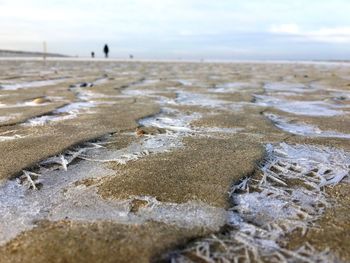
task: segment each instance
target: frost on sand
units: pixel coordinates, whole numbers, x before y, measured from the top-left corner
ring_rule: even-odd
[[[331,204],[324,191],[323,187],[337,184],[349,175],[350,155],[343,151],[337,149],[305,145],[290,145],[283,143],[276,145],[266,145],[267,156],[260,168],[260,172],[252,177],[244,179],[232,187],[231,196],[233,203],[228,231],[195,242],[186,249],[176,252],[171,255],[173,262],[196,262],[200,259],[204,262],[337,262],[336,258],[328,250],[322,251],[316,251],[308,242],[301,243],[299,248],[295,250],[289,250],[283,247],[283,237],[294,230],[300,230],[303,235],[324,212],[325,208]]]

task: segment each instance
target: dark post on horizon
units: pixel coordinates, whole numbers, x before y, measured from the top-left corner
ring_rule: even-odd
[[[107,44],[105,44],[103,51],[105,54],[105,58],[108,58],[109,48]]]

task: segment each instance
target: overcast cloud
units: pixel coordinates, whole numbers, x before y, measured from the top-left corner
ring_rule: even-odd
[[[274,0],[222,0],[218,1],[204,0],[101,0],[97,1],[85,0],[62,0],[58,1],[38,0],[14,0],[0,1],[0,49],[41,50],[43,41],[47,42],[49,51],[72,55],[87,56],[94,50],[101,57],[103,43],[109,43],[112,57],[126,57],[131,53],[140,58],[237,59],[350,59],[350,0],[296,0],[292,1]]]

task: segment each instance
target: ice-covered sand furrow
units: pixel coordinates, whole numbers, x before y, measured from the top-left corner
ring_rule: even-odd
[[[41,126],[52,123],[73,119],[84,113],[91,113],[91,108],[95,108],[100,104],[107,104],[110,102],[101,102],[91,100],[93,99],[100,98],[104,98],[109,97],[103,94],[90,91],[84,88],[92,86],[95,84],[84,83],[80,84],[72,85],[70,89],[74,92],[77,100],[59,108],[55,110],[50,114],[30,119],[23,124],[25,126]],[[105,78],[97,80],[99,84],[103,84],[109,80]]]
[[[298,115],[313,116],[333,116],[342,115],[346,113],[340,109],[335,105],[330,104],[323,101],[299,101],[283,99],[271,96],[263,95],[255,95],[255,103],[261,106],[269,107],[273,107],[280,110],[290,113]]]
[[[273,122],[276,126],[277,127],[284,131],[294,134],[303,136],[318,137],[341,138],[350,139],[350,134],[347,134],[328,130],[324,131],[313,125],[302,123],[304,122],[296,122],[284,117],[279,116],[275,114],[265,114],[265,116]]]
[[[210,92],[219,93],[228,93],[245,92],[249,92],[253,89],[255,89],[259,87],[257,84],[258,83],[242,82],[232,82],[228,83],[218,84],[213,87],[214,88],[208,89]]]
[[[113,163],[120,165],[143,158],[151,154],[159,154],[183,146],[182,139],[187,136],[200,135],[207,135],[237,132],[237,129],[221,128],[209,128],[193,127],[190,123],[202,116],[198,113],[186,114],[178,110],[167,108],[162,108],[162,113],[142,119],[139,122],[142,127],[162,129],[160,133],[147,134],[137,139],[125,148],[117,150],[108,149],[103,146],[110,143],[112,139],[108,137],[93,143],[81,145],[58,156],[54,156],[38,164],[41,169],[34,171],[24,171],[18,180],[5,182],[0,188],[0,192],[6,195],[5,206],[0,208],[8,220],[0,225],[1,240],[3,244],[21,232],[35,227],[33,221],[47,219],[52,221],[66,219],[82,221],[110,220],[121,223],[142,223],[150,220],[172,224],[187,228],[200,227],[215,230],[227,223],[228,216],[227,211],[221,208],[215,208],[199,202],[189,202],[180,205],[176,204],[159,202],[152,197],[139,196],[124,200],[105,200],[98,195],[96,186],[89,187],[77,183],[85,179],[93,180],[114,175],[115,171],[105,167],[104,163]],[[52,115],[44,116],[28,121],[33,125],[55,121],[71,117],[94,106],[90,101],[82,101],[69,104],[54,111]],[[148,204],[136,212],[131,210],[134,198]],[[82,91],[78,88],[74,91],[79,95]],[[74,160],[81,159],[78,163],[72,164]],[[21,203],[21,199],[26,201]]]
[[[67,120],[76,118],[79,114],[84,113],[88,113],[90,109],[96,107],[95,103],[89,102],[73,102],[73,103],[66,105],[55,110],[51,114],[38,117],[35,117],[30,119],[24,123],[23,122],[23,126],[40,126],[48,124],[55,122]]]
[[[317,90],[314,86],[308,86],[304,84],[300,83],[279,82],[272,82],[270,83],[266,83],[264,86],[264,88],[267,93],[282,92],[287,91],[285,92],[298,93],[306,93],[313,92]]]
[[[37,88],[41,87],[50,86],[62,83],[67,81],[69,79],[67,78],[59,78],[61,79],[42,80],[35,81],[25,82],[10,84],[0,84],[0,90],[15,90],[22,89]]]
[[[0,244],[3,244],[15,237],[23,231],[29,230],[35,227],[35,221],[42,220],[49,220],[53,221],[67,219],[81,221],[111,221],[128,224],[143,223],[151,220],[176,225],[187,228],[202,227],[217,230],[226,223],[227,213],[224,209],[212,207],[203,203],[189,202],[181,205],[169,203],[162,203],[151,197],[143,196],[137,196],[122,200],[106,200],[99,196],[95,186],[89,187],[79,182],[85,179],[93,180],[114,175],[116,171],[106,168],[102,163],[107,162],[117,162],[121,165],[151,153],[163,152],[175,145],[160,144],[151,142],[153,138],[145,138],[142,143],[135,143],[124,149],[116,151],[108,150],[101,146],[104,142],[87,144],[67,152],[60,156],[50,158],[40,163],[41,167],[36,173],[24,171],[24,175],[17,179],[4,182],[0,185],[0,212],[4,217],[0,224]],[[138,211],[132,211],[132,204],[135,199],[148,204]],[[76,164],[70,164],[76,158],[83,159]],[[146,150],[150,153],[145,154]]]
[[[4,122],[10,121],[17,118],[17,117],[21,115],[19,114],[10,114],[6,116],[0,116],[0,124]]]
[[[331,203],[321,187],[328,185],[334,185],[340,183],[345,177],[349,177],[350,154],[346,152],[332,148],[304,145],[290,145],[282,143],[275,145],[267,145],[267,159],[261,167],[261,175],[256,178],[246,178],[233,186],[231,194],[234,205],[231,210],[230,221],[231,230],[223,234],[198,241],[172,257],[173,262],[192,262],[191,258],[203,258],[210,262],[244,262],[259,261],[294,262],[336,262],[335,257],[327,251],[318,251],[306,243],[301,243],[299,248],[295,250],[287,250],[280,245],[284,236],[299,228],[304,233],[323,213]]]

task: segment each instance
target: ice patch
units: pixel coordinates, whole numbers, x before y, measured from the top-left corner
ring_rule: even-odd
[[[247,82],[231,82],[233,83],[228,83],[216,85],[216,87],[209,90],[212,92],[221,93],[231,93],[240,92],[244,91],[249,90],[252,88],[256,88],[257,86],[256,84]]]
[[[191,114],[189,115],[185,115],[175,110],[173,110],[169,108],[163,108],[162,113],[152,117],[145,118],[139,121],[140,124],[144,126],[151,127],[155,127],[169,130],[179,132],[190,132],[193,130],[190,126],[190,123],[195,120],[201,118],[200,114],[196,113]]]
[[[54,113],[79,113],[80,110],[83,110],[88,109],[96,106],[94,105],[96,104],[89,102],[74,102],[72,103],[67,105],[57,109],[57,110],[54,111]]]
[[[234,134],[236,133],[244,130],[244,128],[231,128],[213,127],[195,127],[197,128],[193,131],[200,133],[219,133]]]
[[[67,81],[67,78],[59,78],[61,79],[46,80],[34,81],[18,83],[14,84],[10,84],[0,85],[0,89],[5,90],[15,90],[22,89],[33,88],[49,86],[55,85]]]
[[[160,95],[158,94],[165,93],[165,91],[157,90],[136,89],[126,89],[122,91],[122,94],[124,95],[119,96],[121,95],[117,96],[121,98],[124,97],[132,97],[145,96],[153,98],[155,98],[159,104],[163,105],[168,104],[173,102],[173,101],[165,96]]]
[[[153,127],[165,129],[164,133],[160,133],[153,135],[145,135],[137,142],[130,144],[127,148],[120,150],[96,149],[80,157],[90,161],[105,163],[108,162],[113,162],[117,164],[125,164],[130,161],[138,159],[150,154],[163,153],[175,148],[182,147],[182,138],[189,135],[187,134],[191,131],[190,124],[191,121],[198,117],[196,114],[190,115],[184,115],[177,111],[165,108],[161,114],[139,120],[139,122],[142,126],[149,127]]]
[[[156,93],[158,91],[148,90],[131,89],[127,89],[123,91],[124,96],[125,95],[134,96],[139,96],[152,95]]]
[[[231,104],[230,102],[218,99],[213,98],[208,95],[201,94],[188,92],[181,91],[177,91],[177,98],[174,100],[169,102],[169,104],[188,105],[193,106],[197,106],[209,108],[219,108],[223,109],[230,108],[235,108],[235,105]]]
[[[83,101],[89,101],[93,99],[106,98],[118,97],[116,96],[111,96],[100,93],[95,92],[87,90],[82,90],[77,93],[77,98]]]
[[[90,108],[96,107],[96,104],[92,102],[87,102],[81,101],[83,102],[74,102],[72,103],[57,109],[50,115],[46,115],[30,119],[21,125],[28,126],[40,126],[51,123],[51,122],[55,122],[72,119],[76,118],[77,116],[83,112],[87,113]]]
[[[323,213],[325,208],[330,206],[330,202],[322,189],[324,185],[334,185],[349,176],[350,154],[346,152],[332,148],[311,146],[312,145],[290,145],[282,143],[277,145],[267,145],[268,156],[261,170],[262,174],[257,178],[246,178],[234,186],[231,193],[234,204],[230,218],[231,229],[224,234],[215,236],[194,242],[192,245],[172,256],[172,262],[192,262],[188,255],[204,259],[209,262],[239,262],[243,259],[247,262],[336,262],[336,258],[328,251],[318,251],[307,243],[301,243],[299,249],[289,250],[279,245],[286,234],[298,229],[304,233]]]
[[[38,191],[32,190],[28,190],[21,185],[19,181],[13,180],[2,183],[0,187],[0,213],[2,216],[2,220],[0,223],[0,244],[3,244],[16,236],[21,232],[35,227],[35,221],[47,218],[50,211],[56,205],[65,200],[64,194],[63,190],[77,180],[88,177],[93,177],[98,174],[105,175],[110,173],[110,171],[104,169],[104,168],[93,166],[88,163],[83,166],[79,166],[80,171],[72,169],[72,173],[66,173],[63,171],[50,171],[45,173],[41,172],[40,181],[45,185]]]
[[[23,124],[25,126],[42,126],[53,122],[57,122],[72,119],[74,118],[78,115],[74,114],[68,114],[70,115],[65,115],[61,116],[57,115],[47,115],[30,119]]]
[[[301,179],[310,181],[308,184],[316,189],[326,185],[336,184],[349,174],[350,156],[347,152],[333,148],[311,146],[309,145],[296,145],[294,146],[282,143],[278,147],[270,149],[275,156],[275,161],[286,163],[286,166],[292,163],[291,167],[296,167],[297,171],[283,169],[281,175],[286,178],[296,176]],[[266,168],[261,169],[266,172]],[[268,167],[268,165],[264,167]]]
[[[49,220],[56,221],[64,219],[84,221],[91,221],[93,222],[97,220],[110,221],[127,224],[143,223],[150,221],[162,222],[167,224],[174,225],[190,229],[196,227],[202,227],[216,230],[227,222],[227,212],[223,209],[212,207],[203,203],[189,202],[182,204],[176,204],[157,201],[155,198],[147,196],[137,196],[124,200],[106,200],[97,195],[95,188],[87,188],[83,185],[75,188],[71,188],[65,195],[67,199],[61,204],[53,208],[49,216]],[[145,205],[136,211],[131,211],[133,200],[142,201]]]
[[[100,149],[92,150],[80,156],[80,158],[86,160],[94,162],[109,163],[114,163],[122,165],[128,163],[126,162],[137,160],[146,156],[150,154],[162,153],[170,150],[174,148],[180,147],[183,145],[181,140],[182,138],[176,134],[172,133],[167,133],[165,134],[159,134],[155,135],[145,136],[141,141],[130,144],[127,148],[119,150],[109,150],[104,148]]]
[[[12,115],[4,116],[0,116],[0,123],[9,121],[14,119],[18,117],[19,116],[21,115],[19,114],[10,114]]]
[[[175,225],[186,228],[201,227],[208,228],[216,231],[227,222],[228,215],[224,209],[212,207],[203,203],[189,202],[180,205],[171,203],[161,202],[152,197],[144,196],[137,196],[122,200],[106,200],[99,196],[95,186],[88,187],[83,184],[83,179],[96,180],[103,177],[115,176],[115,170],[108,169],[98,161],[83,160],[75,164],[71,164],[74,159],[79,158],[85,159],[89,156],[96,157],[108,156],[121,160],[128,161],[132,155],[140,157],[142,149],[148,149],[154,152],[163,151],[161,146],[148,142],[154,138],[145,138],[143,143],[135,143],[127,148],[116,151],[107,150],[101,144],[109,142],[107,137],[106,141],[86,144],[79,148],[68,151],[60,157],[52,157],[40,164],[40,169],[35,173],[24,171],[24,175],[18,179],[4,182],[0,185],[0,213],[3,217],[0,223],[0,244],[2,245],[14,238],[23,231],[29,230],[36,226],[35,222],[39,220],[69,220],[94,222],[98,220],[129,224],[142,223],[149,221],[157,221]],[[145,202],[144,206],[137,210],[132,209],[134,200]],[[61,169],[51,165],[58,165]],[[25,184],[27,179],[31,183]],[[23,186],[28,185],[30,189]],[[152,146],[144,146],[148,144]]]
[[[350,138],[350,134],[338,133],[340,132],[332,131],[324,131],[320,130],[317,126],[312,125],[299,122],[293,122],[287,118],[284,118],[280,116],[273,114],[265,114],[276,126],[282,130],[293,134],[305,136],[316,137],[325,137],[340,138],[344,138],[348,139]]]
[[[186,86],[192,86],[193,85],[193,81],[195,80],[178,79],[176,81],[180,83],[181,85]]]
[[[261,106],[269,107],[273,107],[286,112],[291,113],[298,115],[313,116],[330,116],[343,115],[345,111],[338,110],[336,106],[331,105],[331,104],[320,101],[295,101],[276,98],[271,96],[259,95],[255,95],[256,103]]]
[[[303,84],[299,83],[278,82],[277,82],[274,82],[270,83],[266,83],[264,86],[265,91],[268,92],[276,92],[280,91],[284,92],[285,90],[286,92],[303,93],[312,92],[316,90],[314,87],[307,86]]]

